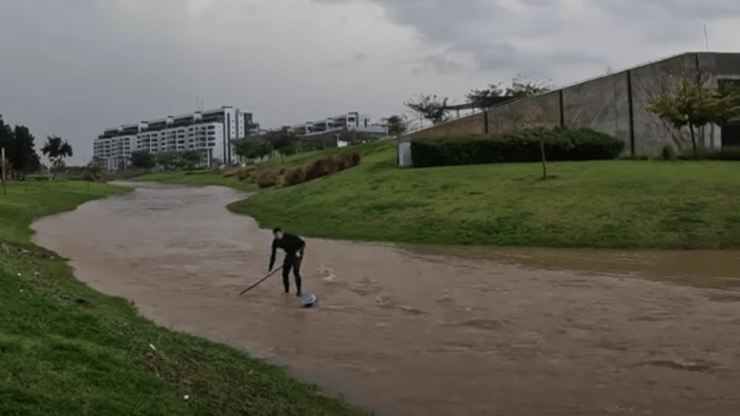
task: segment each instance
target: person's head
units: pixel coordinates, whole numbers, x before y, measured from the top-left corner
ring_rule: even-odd
[[[279,240],[282,239],[284,233],[283,232],[280,228],[274,228],[273,231],[275,238]]]

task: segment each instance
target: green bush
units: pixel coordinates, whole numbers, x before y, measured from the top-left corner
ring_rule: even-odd
[[[87,181],[94,181],[97,179],[96,178],[92,171],[88,169],[87,171],[86,169],[80,177],[80,180]]]
[[[662,148],[661,155],[662,159],[665,160],[670,160],[674,158],[675,156],[675,152],[672,146],[668,145],[666,145]]]
[[[540,141],[544,141],[546,160],[551,161],[571,160],[575,161],[613,159],[618,158],[625,146],[624,142],[614,137],[588,129],[569,130],[560,128],[552,129],[534,128],[498,135],[470,135],[444,138],[435,140],[414,140],[410,143],[415,167],[518,162],[534,162],[541,161]]]
[[[698,156],[699,160],[722,160],[735,161],[740,160],[740,148],[725,148],[717,150],[712,150],[700,149],[698,152]],[[696,158],[692,149],[686,149],[676,157],[681,160],[695,160]]]

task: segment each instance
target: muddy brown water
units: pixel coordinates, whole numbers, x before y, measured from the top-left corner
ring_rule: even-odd
[[[125,182],[137,191],[81,205],[77,210],[34,222],[36,242],[70,259],[78,277],[100,291],[132,299],[143,314],[166,326],[225,342],[287,366],[291,372],[352,403],[388,415],[740,415],[740,294],[732,289],[740,277],[740,252],[655,252],[427,247],[411,249],[392,245],[309,239],[303,266],[304,288],[316,292],[321,298],[318,308],[303,309],[295,295],[285,295],[278,275],[240,297],[237,293],[266,274],[271,233],[258,227],[254,219],[229,213],[224,206],[246,195],[223,187],[185,187]],[[728,282],[729,289],[703,288],[685,284],[694,281]]]

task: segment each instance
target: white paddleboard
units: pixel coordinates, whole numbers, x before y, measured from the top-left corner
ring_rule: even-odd
[[[301,301],[303,302],[303,306],[308,308],[313,306],[318,303],[318,297],[315,293],[308,291],[302,291],[301,296]]]

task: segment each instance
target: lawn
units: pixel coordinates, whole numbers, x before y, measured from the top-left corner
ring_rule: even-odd
[[[152,181],[166,183],[186,185],[219,185],[228,186],[236,189],[245,190],[257,190],[256,186],[250,183],[245,182],[241,182],[235,177],[225,178],[217,171],[206,170],[204,171],[170,171],[146,174],[134,177],[128,180],[135,181]]]
[[[279,226],[300,235],[346,239],[440,244],[566,247],[688,249],[723,249],[740,247],[740,163],[716,161],[641,161],[625,160],[548,163],[548,180],[541,180],[541,164],[497,164],[416,169],[400,169],[394,166],[395,145],[391,140],[354,147],[364,155],[360,167],[293,187],[263,191],[251,198],[229,205],[230,210],[254,216],[265,227]],[[327,151],[287,159],[290,165],[300,164]]]
[[[246,353],[227,346],[157,326],[138,314],[134,305],[125,299],[101,294],[75,279],[69,266],[55,254],[34,245],[31,241],[32,232],[28,227],[33,219],[74,208],[85,201],[127,191],[123,188],[97,183],[76,182],[27,182],[10,182],[5,196],[0,188],[0,365],[0,407],[2,414],[45,415],[353,415],[362,413],[338,401],[321,395],[317,387],[290,379],[283,369],[249,357]]]

